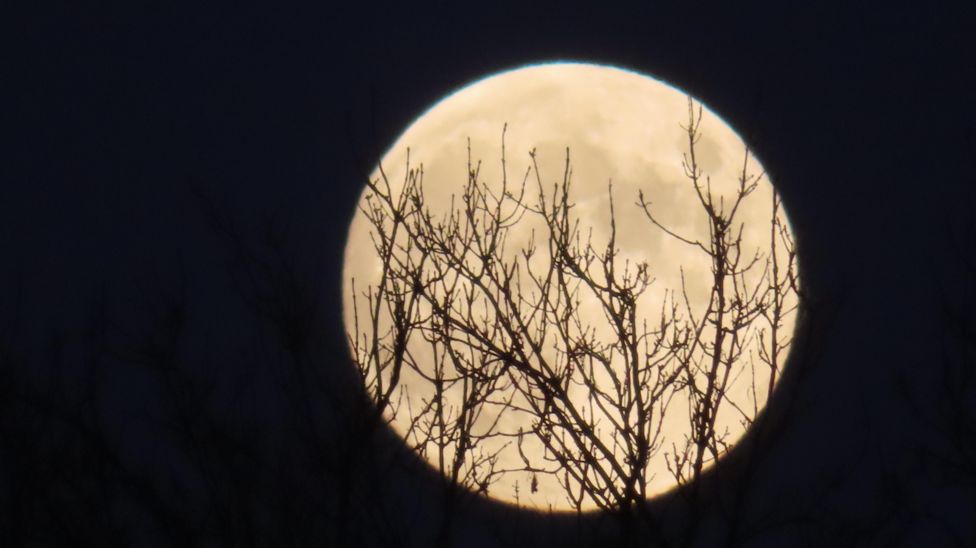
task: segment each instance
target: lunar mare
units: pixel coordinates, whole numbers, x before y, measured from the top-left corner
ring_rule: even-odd
[[[620,264],[646,261],[653,283],[640,298],[639,309],[652,324],[668,296],[687,294],[693,310],[707,308],[714,279],[711,260],[695,247],[655,227],[637,202],[642,191],[659,223],[685,238],[709,241],[709,222],[685,172],[688,149],[688,95],[652,78],[613,67],[566,63],[526,67],[485,78],[443,99],[415,121],[382,157],[380,165],[394,192],[403,188],[407,166],[422,167],[426,205],[433,212],[447,212],[468,179],[468,157],[480,162],[479,180],[497,192],[501,189],[503,129],[507,180],[519,182],[532,162],[528,151],[534,151],[542,182],[549,186],[562,179],[568,149],[571,162],[573,215],[592,232],[594,241],[604,245],[610,234],[610,182]],[[717,115],[703,108],[695,157],[712,193],[731,204],[744,168],[756,177],[757,185],[738,210],[744,253],[768,251],[773,188],[756,158],[746,155],[746,144]],[[368,313],[364,289],[378,283],[383,264],[373,246],[373,227],[359,210],[351,221],[343,266],[343,306],[347,332],[351,332],[358,313],[360,332]],[[557,477],[518,470],[494,476],[486,492],[490,497],[524,506],[557,510],[573,509]],[[730,384],[727,404],[716,418],[716,430],[724,432],[730,447],[743,435],[748,424],[734,406],[762,410],[770,383],[746,364]],[[648,463],[647,495],[652,496],[676,487],[677,481],[668,470],[667,453],[672,444],[684,444],[689,434],[688,401],[672,400],[663,421],[663,441]],[[487,450],[510,444],[498,453],[499,468],[517,470],[525,462],[511,441],[518,430],[531,431],[531,416],[508,413],[495,427],[506,436],[484,441]],[[433,397],[433,388],[422,376],[405,369],[398,380],[414,408]],[[529,221],[508,233],[507,249],[514,255],[544,228]],[[390,424],[410,444],[410,413],[400,411]],[[597,302],[583,302],[581,314],[599,326],[604,316]],[[784,316],[780,333],[793,333],[795,311]],[[759,352],[759,337],[755,333],[744,359]],[[448,388],[445,398],[459,405],[459,387]],[[412,347],[416,361],[423,362],[426,350],[422,343]],[[526,443],[522,450],[542,454],[541,445]],[[477,424],[486,428],[491,421],[483,415]],[[435,452],[431,447],[425,456],[434,464]],[[582,509],[595,508],[593,500],[585,500]],[[378,169],[369,177],[375,181],[382,177]],[[354,306],[352,280],[359,298]]]

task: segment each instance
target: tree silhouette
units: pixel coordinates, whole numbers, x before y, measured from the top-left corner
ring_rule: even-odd
[[[682,269],[680,286],[654,291],[654,265],[624,256],[619,248],[614,187],[608,186],[610,222],[604,239],[575,210],[570,152],[567,148],[561,181],[546,185],[534,149],[521,182],[508,181],[502,131],[502,181],[483,181],[468,145],[467,178],[444,212],[431,207],[424,186],[424,169],[407,167],[403,181],[395,185],[381,167],[360,204],[381,269],[374,284],[350,279],[352,320],[348,327],[350,347],[365,386],[388,421],[400,423],[405,440],[443,472],[448,494],[456,494],[458,485],[480,493],[507,487],[501,479],[512,475],[515,500],[538,490],[540,480],[559,485],[570,508],[628,509],[647,499],[654,474],[670,474],[679,485],[693,481],[730,447],[729,420],[751,425],[776,382],[793,334],[788,329],[799,299],[794,246],[775,192],[768,210],[768,236],[762,250],[746,245],[741,211],[764,175],[750,172],[748,149],[731,196],[719,194],[696,156],[703,110],[689,98],[683,166],[687,192],[695,193],[708,237],[684,234],[659,219],[651,196],[641,191],[627,207],[641,207],[648,225],[628,228],[675,239],[708,260],[711,286],[704,299],[696,299]],[[746,397],[732,395],[734,383],[747,383]],[[679,440],[667,435],[676,429],[686,432]]]

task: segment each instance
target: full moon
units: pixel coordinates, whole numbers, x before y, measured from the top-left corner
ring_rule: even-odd
[[[609,66],[553,62],[487,76],[447,96],[415,120],[380,159],[350,224],[343,266],[343,313],[352,354],[364,384],[394,430],[454,486],[513,505],[556,511],[586,511],[656,496],[694,480],[729,451],[756,420],[780,376],[792,338],[798,301],[792,235],[768,174],[740,137],[717,115],[684,92],[648,76]]]

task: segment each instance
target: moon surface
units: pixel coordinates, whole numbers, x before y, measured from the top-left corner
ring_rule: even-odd
[[[610,181],[617,229],[618,261],[647,262],[653,283],[641,298],[639,309],[653,325],[668,295],[680,294],[683,284],[692,308],[707,308],[713,277],[709,256],[657,228],[637,204],[639,191],[646,196],[658,221],[678,235],[708,242],[709,223],[681,163],[688,150],[688,95],[653,78],[614,67],[571,63],[555,63],[525,67],[484,78],[441,100],[411,124],[381,159],[380,163],[394,191],[403,186],[408,160],[412,169],[423,165],[423,186],[429,209],[445,213],[468,179],[469,143],[472,161],[481,161],[479,180],[494,188],[501,188],[503,127],[508,179],[520,181],[532,161],[528,153],[534,149],[541,179],[547,186],[562,180],[568,147],[572,169],[571,195],[575,216],[593,233],[594,242],[606,242],[610,231]],[[557,477],[517,470],[524,462],[513,445],[499,449],[512,438],[485,440],[486,448],[498,450],[498,468],[515,470],[492,477],[487,496],[521,506],[555,510],[574,509]],[[738,187],[746,155],[745,142],[718,116],[704,107],[696,150],[697,162],[715,194],[730,203]],[[358,298],[360,321],[367,316],[363,287],[378,284],[382,265],[371,240],[373,227],[358,210],[351,221],[343,268],[344,315],[347,332],[352,333],[355,314],[353,280]],[[769,248],[773,187],[758,161],[750,154],[745,168],[759,180],[755,191],[744,201],[736,219],[742,222],[743,255]],[[688,402],[675,398],[662,422],[663,443],[649,461],[647,495],[662,494],[678,485],[666,462],[669,449],[689,439]],[[726,399],[742,408],[762,410],[770,382],[745,365],[743,374],[731,380]],[[728,446],[734,445],[749,425],[732,405],[726,405],[717,417],[716,429],[725,433]],[[415,408],[432,396],[433,390],[420,376],[405,370],[399,382]],[[524,415],[506,416],[496,428],[509,434],[531,429],[531,418]],[[410,412],[387,415],[393,428],[412,446]],[[506,246],[513,254],[532,237],[530,229],[512,229]],[[584,315],[598,324],[604,317],[596,304],[584,302]],[[793,334],[795,312],[784,317],[781,333]],[[542,458],[540,446],[525,445],[530,458]],[[437,468],[436,450],[420,451]],[[429,351],[419,345],[414,352],[419,363]],[[750,346],[743,359],[755,359],[756,348]],[[586,499],[581,509],[595,508],[593,501]],[[379,169],[370,178],[379,180]]]

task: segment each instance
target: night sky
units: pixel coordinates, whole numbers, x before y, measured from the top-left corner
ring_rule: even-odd
[[[781,192],[800,246],[801,276],[811,300],[807,330],[767,411],[776,433],[758,443],[757,459],[736,458],[707,481],[715,501],[694,533],[680,527],[687,513],[676,496],[653,501],[668,537],[703,546],[973,546],[976,542],[976,308],[976,253],[972,18],[966,13],[917,2],[789,8],[786,2],[712,9],[697,1],[666,8],[594,5],[400,4],[389,7],[362,3],[293,7],[79,7],[63,2],[4,19],[0,182],[0,546],[187,546],[534,545],[654,544],[653,532],[621,533],[610,516],[538,516],[474,500],[465,503],[444,535],[437,477],[406,455],[391,434],[368,430],[341,324],[341,261],[346,229],[365,179],[382,153],[412,120],[449,92],[493,72],[553,60],[590,61],[636,70],[684,88],[725,118],[756,151]]]

